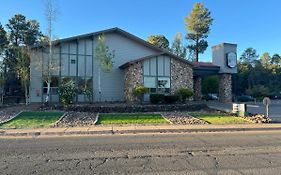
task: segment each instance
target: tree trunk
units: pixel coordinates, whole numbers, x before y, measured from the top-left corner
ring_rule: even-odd
[[[25,98],[26,104],[27,106],[29,102],[28,93],[28,89],[26,84],[24,85],[25,93]]]
[[[196,62],[200,61],[199,60],[199,39],[196,39],[196,46],[195,49],[196,47],[195,51],[196,57]]]
[[[99,98],[100,103],[101,101],[101,91],[102,93],[101,88],[101,69],[99,65],[98,78],[98,84]]]
[[[48,81],[46,82],[47,84],[47,95],[45,101],[47,104],[49,102],[50,92],[50,83],[52,82]]]
[[[199,52],[197,48],[196,51],[196,62],[199,62]]]

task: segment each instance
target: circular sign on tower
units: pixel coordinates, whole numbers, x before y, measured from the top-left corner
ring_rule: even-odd
[[[226,58],[227,66],[230,68],[235,68],[237,65],[237,56],[235,52],[230,52],[226,54]]]

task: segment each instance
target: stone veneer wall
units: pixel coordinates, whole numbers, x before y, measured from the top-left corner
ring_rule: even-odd
[[[194,77],[194,100],[196,101],[200,101],[202,99],[202,95],[201,88],[202,78],[198,76]]]
[[[173,94],[177,92],[180,88],[190,88],[192,91],[193,89],[193,71],[192,67],[188,64],[173,58],[171,58],[171,94]]]
[[[124,70],[124,83],[125,81],[124,90],[124,97],[125,101],[130,103],[134,102],[138,102],[140,100],[134,96],[133,93],[133,89],[139,85],[143,85],[143,77],[142,62],[137,62],[132,65],[131,65]]]
[[[232,102],[232,83],[231,74],[220,74],[219,77],[220,77],[219,86],[219,101],[222,102]]]

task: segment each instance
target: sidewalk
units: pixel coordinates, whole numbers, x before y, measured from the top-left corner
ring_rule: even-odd
[[[281,130],[281,124],[247,124],[225,125],[213,125],[165,125],[143,126],[137,126],[132,125],[128,126],[102,126],[80,127],[58,128],[27,129],[8,129],[6,130],[0,129],[0,136],[52,136],[75,135],[90,135],[111,134],[109,135],[116,134],[126,134],[133,133],[137,134],[144,133],[181,133],[204,132],[224,132],[247,131],[262,131]]]

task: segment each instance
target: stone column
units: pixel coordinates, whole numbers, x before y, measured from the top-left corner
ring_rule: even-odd
[[[199,76],[195,76],[193,82],[194,80],[194,88],[193,86],[194,90],[194,101],[200,101],[202,98],[201,86],[202,78]]]
[[[219,77],[220,77],[219,84],[219,101],[224,103],[231,102],[232,102],[232,83],[231,74],[220,74]]]

